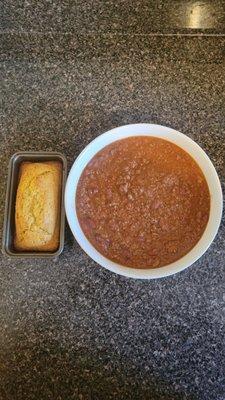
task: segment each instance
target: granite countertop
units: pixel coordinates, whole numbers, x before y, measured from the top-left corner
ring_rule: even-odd
[[[94,263],[80,248],[67,227],[64,251],[57,260],[13,260],[0,255],[0,400],[7,400],[83,400],[127,399],[168,400],[225,400],[225,225],[224,217],[217,237],[203,257],[191,267],[181,273],[161,280],[145,281],[132,280],[113,274]],[[123,124],[142,122],[156,123],[172,127],[190,136],[207,152],[216,167],[224,190],[225,180],[225,78],[224,38],[219,19],[212,36],[203,34],[155,35],[134,24],[127,34],[114,23],[107,32],[104,18],[100,31],[76,32],[72,28],[72,10],[64,32],[49,27],[50,33],[43,32],[43,22],[48,21],[49,13],[39,6],[37,15],[44,13],[40,19],[31,18],[28,1],[24,14],[18,6],[13,26],[13,2],[9,1],[4,11],[5,19],[2,33],[1,66],[0,78],[2,98],[0,140],[1,177],[0,184],[1,229],[3,220],[8,161],[11,155],[20,150],[59,151],[66,155],[70,167],[78,154],[92,139],[107,130]],[[55,16],[63,17],[60,3],[54,2]],[[36,32],[30,29],[27,16],[39,26]]]

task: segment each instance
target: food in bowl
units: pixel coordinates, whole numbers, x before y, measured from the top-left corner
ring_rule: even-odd
[[[209,218],[210,208],[210,193],[204,174],[194,159],[184,150],[175,144],[164,139],[151,136],[133,136],[110,143],[97,153],[86,166],[81,175],[76,189],[76,209],[79,223],[85,235],[92,245],[105,257],[121,265],[134,268],[156,268],[164,266],[178,260],[189,252],[197,243],[203,234]]]

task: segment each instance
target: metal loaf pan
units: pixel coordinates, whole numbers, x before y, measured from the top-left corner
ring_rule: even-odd
[[[65,156],[56,152],[18,152],[11,157],[9,165],[6,200],[3,235],[3,243],[2,250],[4,254],[11,257],[24,258],[56,258],[62,251],[64,246],[65,226],[64,194],[67,171],[67,162]],[[46,162],[49,161],[59,161],[62,165],[62,177],[61,196],[60,219],[60,237],[58,249],[54,252],[39,252],[17,251],[14,247],[15,225],[15,210],[16,194],[18,185],[20,166],[22,162]]]

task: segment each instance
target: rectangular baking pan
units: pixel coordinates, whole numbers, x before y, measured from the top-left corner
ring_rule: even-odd
[[[64,194],[67,172],[67,162],[65,156],[60,153],[54,152],[18,152],[13,155],[10,160],[9,166],[6,199],[3,234],[3,243],[2,250],[4,254],[11,257],[24,258],[56,258],[62,251],[64,246],[65,226]],[[17,251],[14,247],[15,225],[15,209],[16,195],[18,184],[20,166],[22,162],[46,162],[49,161],[59,161],[62,165],[62,181],[61,196],[60,219],[60,236],[59,247],[55,252],[51,252]]]

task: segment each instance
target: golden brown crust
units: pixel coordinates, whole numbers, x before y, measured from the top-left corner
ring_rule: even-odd
[[[60,223],[59,219],[60,211],[60,200],[62,166],[60,162],[51,161],[53,162],[25,162],[20,165],[20,175],[16,198],[15,218],[16,232],[14,243],[16,249],[22,251],[56,251],[59,245],[59,235]]]

